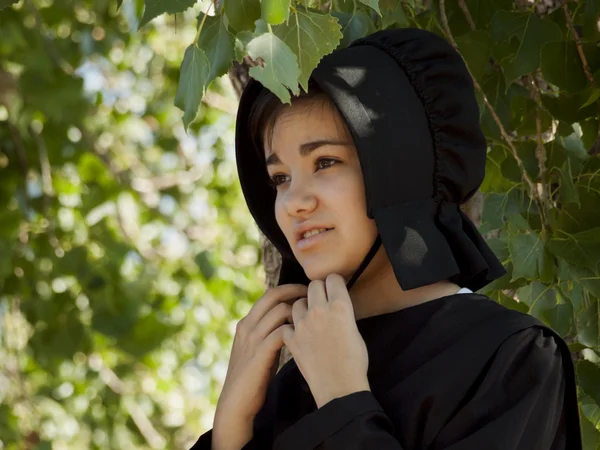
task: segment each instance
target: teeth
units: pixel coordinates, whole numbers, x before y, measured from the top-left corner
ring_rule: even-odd
[[[316,229],[308,231],[303,234],[303,238],[305,239],[309,237],[320,233],[321,232],[327,231],[327,229],[326,228],[322,228],[320,229]]]

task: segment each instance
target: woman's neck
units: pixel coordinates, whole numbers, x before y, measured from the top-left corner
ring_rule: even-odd
[[[456,293],[460,290],[460,286],[445,280],[429,285],[406,291],[402,290],[397,281],[390,262],[384,249],[381,248],[356,283],[350,290],[350,295],[354,308],[356,320],[368,317],[392,312]]]

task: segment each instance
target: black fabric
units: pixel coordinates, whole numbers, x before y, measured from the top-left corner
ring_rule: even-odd
[[[531,316],[507,309],[486,297],[475,294],[456,294],[390,313],[357,320],[357,326],[367,346],[369,357],[368,379],[372,391],[362,391],[335,399],[317,409],[309,388],[293,359],[283,366],[269,386],[265,403],[255,419],[253,439],[242,450],[373,450],[582,450],[574,370],[568,347],[556,333]],[[210,430],[194,445],[193,450],[210,450]]]
[[[427,31],[415,29],[399,29],[378,32],[324,57],[312,74],[312,78],[334,103],[353,137],[363,173],[367,203],[366,215],[375,220],[398,282],[405,291],[446,279],[476,291],[505,273],[501,264],[481,237],[469,218],[458,207],[475,193],[485,176],[486,142],[479,125],[479,113],[470,76],[459,54],[442,38]],[[262,149],[256,149],[250,137],[248,120],[254,101],[264,87],[252,79],[241,97],[236,126],[236,160],[242,188],[247,204],[259,227],[282,254],[282,267],[278,284],[309,282],[276,222],[274,210],[275,193],[269,185]]]

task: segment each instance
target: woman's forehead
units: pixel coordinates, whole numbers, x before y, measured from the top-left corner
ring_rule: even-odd
[[[305,100],[296,102],[282,109],[275,120],[271,130],[265,130],[265,151],[268,151],[268,147],[272,147],[277,151],[277,142],[281,141],[313,139],[317,134],[320,139],[340,139],[351,140],[351,136],[341,116],[333,105],[326,101],[320,100]]]

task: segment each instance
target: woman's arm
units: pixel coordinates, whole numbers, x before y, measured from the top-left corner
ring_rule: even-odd
[[[263,448],[259,444],[258,439],[253,439],[252,424],[248,427],[240,426],[234,426],[228,429],[220,431],[212,429],[203,434],[190,450],[258,450]]]
[[[553,337],[544,335],[542,328],[529,328],[513,335],[500,346],[472,394],[465,400],[463,405],[457,405],[457,412],[439,432],[429,450],[516,450],[525,448],[532,450],[581,450],[576,446],[571,446],[579,440],[568,441],[567,431],[580,432],[567,429],[564,412],[565,380],[561,353]],[[366,450],[370,449],[387,450],[402,450],[401,437],[396,435],[394,425],[372,393],[367,390],[335,399],[302,419],[279,436],[274,443],[273,450]]]

